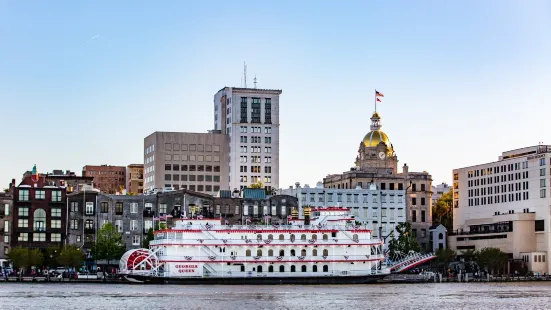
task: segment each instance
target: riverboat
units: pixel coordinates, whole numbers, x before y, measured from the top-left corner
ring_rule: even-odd
[[[228,225],[224,219],[186,218],[174,220],[171,228],[156,231],[148,249],[137,249],[126,252],[120,260],[120,273],[123,278],[133,282],[179,284],[350,284],[371,283],[390,274],[390,269],[384,265],[383,239],[373,238],[372,231],[357,223],[351,214],[350,208],[338,207],[310,208],[305,207],[303,220],[298,218],[298,212],[294,210],[294,216],[284,222],[265,217],[262,225],[252,224],[247,220],[243,221],[248,225]]]

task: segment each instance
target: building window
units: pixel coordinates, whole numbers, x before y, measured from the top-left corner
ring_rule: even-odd
[[[76,238],[76,242],[78,243],[82,242],[81,235],[77,235]]]
[[[138,213],[138,203],[131,203],[130,205],[131,213],[135,214]]]
[[[103,213],[108,213],[109,209],[108,204],[108,202],[101,202],[100,208],[100,212]]]
[[[259,123],[261,122],[260,117],[261,119],[261,107],[260,98],[252,98],[252,102],[251,107],[252,108],[251,115],[251,123]]]
[[[123,203],[121,202],[116,202],[115,209],[116,214],[118,215],[122,215],[123,213]]]
[[[38,209],[34,210],[33,217],[33,227],[35,231],[45,231],[46,225],[45,226],[46,220],[46,213],[44,209]]]
[[[412,222],[417,222],[417,214],[416,210],[412,210],[411,212]]]
[[[80,211],[78,209],[78,202],[71,202],[71,212],[76,212]]]
[[[28,240],[28,233],[19,233],[18,240],[18,241],[27,242]]]
[[[52,233],[50,237],[51,238],[51,242],[61,242],[61,233]]]
[[[425,210],[421,210],[421,222],[426,222],[426,212]]]
[[[75,219],[71,220],[71,229],[74,230],[78,230],[79,228],[79,221],[78,219]]]
[[[61,228],[61,220],[51,220],[50,228],[54,229],[59,228]]]
[[[25,207],[20,207],[18,210],[18,215],[21,217],[28,217],[29,215],[29,208]]]
[[[45,198],[45,191],[43,190],[37,190],[35,193],[35,199],[40,200],[44,200]]]
[[[21,228],[27,228],[28,226],[28,219],[18,219],[18,227]]]
[[[88,230],[94,229],[94,224],[93,220],[86,220],[85,225],[85,229],[89,229]]]
[[[19,201],[29,201],[29,190],[20,190],[19,193]]]
[[[61,202],[62,198],[62,193],[63,192],[55,190],[57,191],[52,191],[52,196],[51,201],[54,202]]]
[[[51,211],[51,216],[54,217],[60,217],[62,216],[61,212],[61,208],[52,208]]]
[[[86,202],[85,207],[85,214],[88,215],[93,215],[94,213],[94,203],[92,202]]]
[[[132,239],[132,245],[137,246],[135,245],[140,245],[140,236],[136,235],[134,235]]]
[[[131,220],[130,223],[130,230],[134,231],[138,230],[138,224],[137,220]]]
[[[546,196],[546,189],[541,189],[540,192],[540,198],[545,198]]]
[[[44,233],[34,233],[33,236],[33,242],[45,242],[46,240],[46,234]]]
[[[160,215],[163,215],[167,213],[167,204],[159,204],[159,211]]]

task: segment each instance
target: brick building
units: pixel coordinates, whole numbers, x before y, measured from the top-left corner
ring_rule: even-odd
[[[66,189],[63,187],[47,185],[46,177],[41,174],[34,183],[31,175],[26,174],[20,184],[13,188],[13,205],[12,214],[11,241],[10,243],[12,247],[21,246],[29,248],[35,248],[44,249],[58,247],[62,246],[66,237],[67,202]]]
[[[67,193],[71,193],[77,191],[84,185],[91,185],[94,179],[93,177],[81,176],[76,175],[76,173],[69,170],[64,171],[60,170],[53,170],[53,173],[46,173],[45,175],[48,185],[62,186],[66,186]]]
[[[122,166],[117,166],[103,165],[99,166],[87,165],[83,167],[82,175],[88,177],[93,177],[93,186],[98,189],[102,192],[109,194],[114,194],[120,192],[126,188],[126,167]]]
[[[138,194],[142,194],[144,187],[143,188],[144,182],[144,164],[132,164],[127,166],[126,175],[127,184],[126,189],[128,193]]]

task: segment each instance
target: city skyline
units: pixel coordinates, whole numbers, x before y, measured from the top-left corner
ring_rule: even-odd
[[[8,1],[0,5],[0,101],[3,112],[0,125],[8,151],[2,152],[0,178],[3,189],[13,177],[17,181],[36,164],[41,173],[59,169],[80,172],[85,165],[126,165],[143,162],[143,139],[153,131],[202,132],[212,129],[213,95],[224,86],[241,87],[244,60],[248,67],[248,86],[253,87],[253,77],[258,77],[258,88],[281,89],[280,187],[285,188],[299,182],[313,186],[328,174],[341,173],[352,167],[359,143],[368,131],[375,87],[386,95],[377,108],[382,117],[383,129],[394,146],[401,167],[406,162],[412,171],[428,171],[433,177],[433,184],[451,183],[452,169],[495,160],[502,150],[512,150],[548,141],[545,134],[550,128],[546,121],[551,106],[543,104],[551,98],[546,87],[551,77],[551,61],[547,59],[551,46],[545,31],[551,27],[551,4],[534,0],[529,7],[512,1],[413,4],[403,1],[391,4],[368,4],[351,1],[346,6],[330,3],[309,2],[247,3],[237,6],[223,3],[190,5],[174,2],[161,7],[143,2],[128,2],[83,4],[62,1],[51,4]]]

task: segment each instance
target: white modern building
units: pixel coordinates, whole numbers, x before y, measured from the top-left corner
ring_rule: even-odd
[[[375,184],[371,184],[366,188],[357,187],[354,189],[346,189],[324,188],[321,182],[312,188],[306,185],[302,188],[298,182],[295,187],[280,190],[280,194],[294,196],[298,198],[299,210],[299,217],[303,218],[303,207],[308,206],[312,207],[339,206],[349,208],[357,221],[369,226],[373,232],[373,236],[379,236],[379,229],[381,228],[383,237],[387,237],[390,233],[394,231],[396,225],[406,221],[406,213],[405,190],[382,190],[377,188]],[[424,230],[424,234],[429,233]]]
[[[510,258],[525,261],[533,272],[549,272],[551,262],[547,257],[551,247],[550,229],[551,223],[550,177],[551,173],[551,145],[539,145],[510,151],[503,152],[497,161],[453,170],[453,205],[453,232],[450,237],[450,247],[459,250],[473,249],[477,250],[487,247],[497,247],[509,254]]]
[[[282,90],[224,87],[214,95],[214,129],[229,136],[228,160],[229,182],[229,190],[240,189],[260,181],[268,188],[279,188],[279,96]]]

